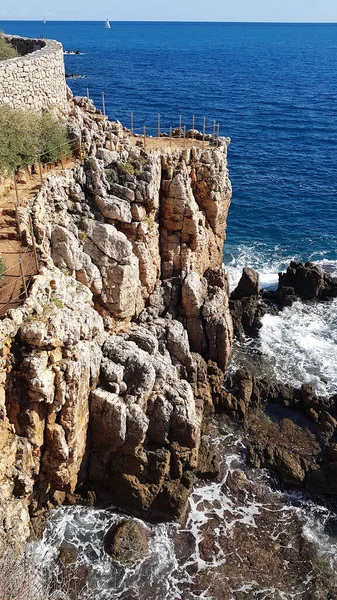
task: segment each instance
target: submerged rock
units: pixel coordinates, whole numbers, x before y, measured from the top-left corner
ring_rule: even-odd
[[[121,522],[112,526],[106,534],[104,540],[104,546],[105,550],[113,560],[126,566],[131,565],[145,558],[148,552],[150,531],[142,525],[131,519],[126,519]]]

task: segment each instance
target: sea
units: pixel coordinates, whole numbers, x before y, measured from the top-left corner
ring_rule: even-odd
[[[290,260],[313,261],[333,275],[337,274],[337,24],[311,24],[110,22],[112,28],[106,29],[103,22],[0,21],[0,29],[13,34],[57,39],[64,44],[66,72],[84,77],[67,79],[74,95],[89,95],[98,107],[102,108],[102,92],[107,113],[112,120],[116,119],[140,133],[145,125],[149,133],[155,133],[160,113],[162,131],[181,124],[202,129],[204,117],[209,134],[219,125],[221,134],[232,138],[228,154],[233,193],[227,228],[227,238],[224,250],[224,267],[229,272],[232,288],[238,282],[243,267],[249,266],[260,272],[261,286],[271,288],[277,284],[278,272],[286,267]],[[323,395],[337,394],[337,299],[328,303],[297,302],[276,316],[266,315],[257,341],[245,340],[236,349],[233,361],[239,361],[242,353],[257,353],[277,379],[296,385],[308,381]],[[128,580],[136,597],[165,600],[180,598],[218,598],[201,585],[196,591],[194,572],[198,571],[197,541],[210,498],[208,486],[200,494],[204,500],[201,518],[192,497],[189,516],[189,531],[194,539],[194,549],[179,559],[166,526],[156,529],[153,555],[157,558],[149,568],[153,581],[163,581],[158,593],[146,581],[141,588],[138,575]],[[303,588],[285,591],[284,576],[272,590],[256,578],[239,585],[232,581],[222,598],[326,598],[335,596],[313,596],[311,577]],[[331,561],[335,554],[334,540],[326,537],[324,526],[329,513],[317,507],[319,515],[306,500],[294,502],[284,499],[285,510],[301,511],[305,530],[327,554]],[[95,513],[98,524],[81,509],[60,509],[54,517],[52,532],[44,543],[55,551],[57,534],[73,519],[72,537],[78,540],[85,530],[98,531],[107,514]],[[115,596],[101,591],[97,598],[134,598],[121,575],[115,574]],[[219,495],[226,493],[223,480],[214,493],[219,505]],[[228,477],[232,456],[226,452],[223,458]],[[182,566],[188,554],[188,564],[196,558],[195,571]],[[254,512],[243,521],[254,529]],[[96,557],[98,568],[109,570],[104,561]],[[221,561],[225,559],[219,545],[215,544]],[[231,511],[237,508],[231,495]]]

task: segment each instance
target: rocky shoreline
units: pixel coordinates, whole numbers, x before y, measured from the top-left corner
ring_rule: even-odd
[[[258,335],[264,314],[275,314],[298,299],[326,302],[337,295],[337,281],[312,264],[291,263],[275,292],[260,290],[258,273],[246,268],[237,287],[230,295],[228,279],[221,263],[231,191],[227,162],[228,139],[221,137],[219,147],[196,143],[192,148],[162,148],[148,152],[118,123],[111,123],[86,99],[69,97],[69,116],[67,126],[75,155],[86,152],[85,160],[58,176],[51,175],[34,200],[27,201],[20,210],[21,228],[30,245],[33,241],[27,224],[32,221],[41,267],[23,307],[10,311],[0,323],[0,444],[0,497],[2,532],[5,541],[21,550],[31,534],[39,529],[50,509],[65,504],[114,505],[149,522],[183,520],[189,497],[196,481],[215,480],[220,474],[219,450],[205,433],[212,414],[225,413],[243,429],[247,450],[247,465],[252,468],[266,468],[276,473],[282,487],[302,487],[314,494],[337,494],[337,398],[319,396],[309,384],[296,389],[241,368],[231,375],[227,371],[235,339]],[[129,558],[123,527],[112,535]],[[147,542],[139,539],[139,553]]]

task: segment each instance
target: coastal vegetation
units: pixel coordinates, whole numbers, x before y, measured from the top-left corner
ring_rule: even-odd
[[[2,257],[0,255],[0,286],[4,274],[6,270],[6,268]]]
[[[18,53],[16,49],[10,44],[4,36],[0,34],[0,60],[5,60],[17,57]]]
[[[39,158],[43,164],[59,162],[60,158],[71,154],[70,146],[68,141],[66,128],[49,113],[40,114],[13,109],[5,104],[0,109],[0,173],[4,173],[37,163]]]

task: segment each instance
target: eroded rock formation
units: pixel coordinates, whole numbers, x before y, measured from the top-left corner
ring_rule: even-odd
[[[68,127],[72,137],[81,138],[89,158],[59,176],[51,175],[37,196],[22,209],[22,229],[28,240],[27,214],[31,213],[41,267],[24,307],[11,311],[0,325],[1,344],[0,441],[1,520],[6,534],[20,544],[28,535],[30,515],[92,489],[100,500],[113,502],[150,518],[171,519],[182,515],[197,467],[204,404],[212,404],[206,361],[211,358],[220,370],[226,367],[231,351],[233,333],[228,303],[228,281],[222,269],[222,251],[231,192],[227,168],[227,140],[217,147],[154,150],[148,153],[134,143],[120,125],[107,122],[85,99],[72,100]]]

